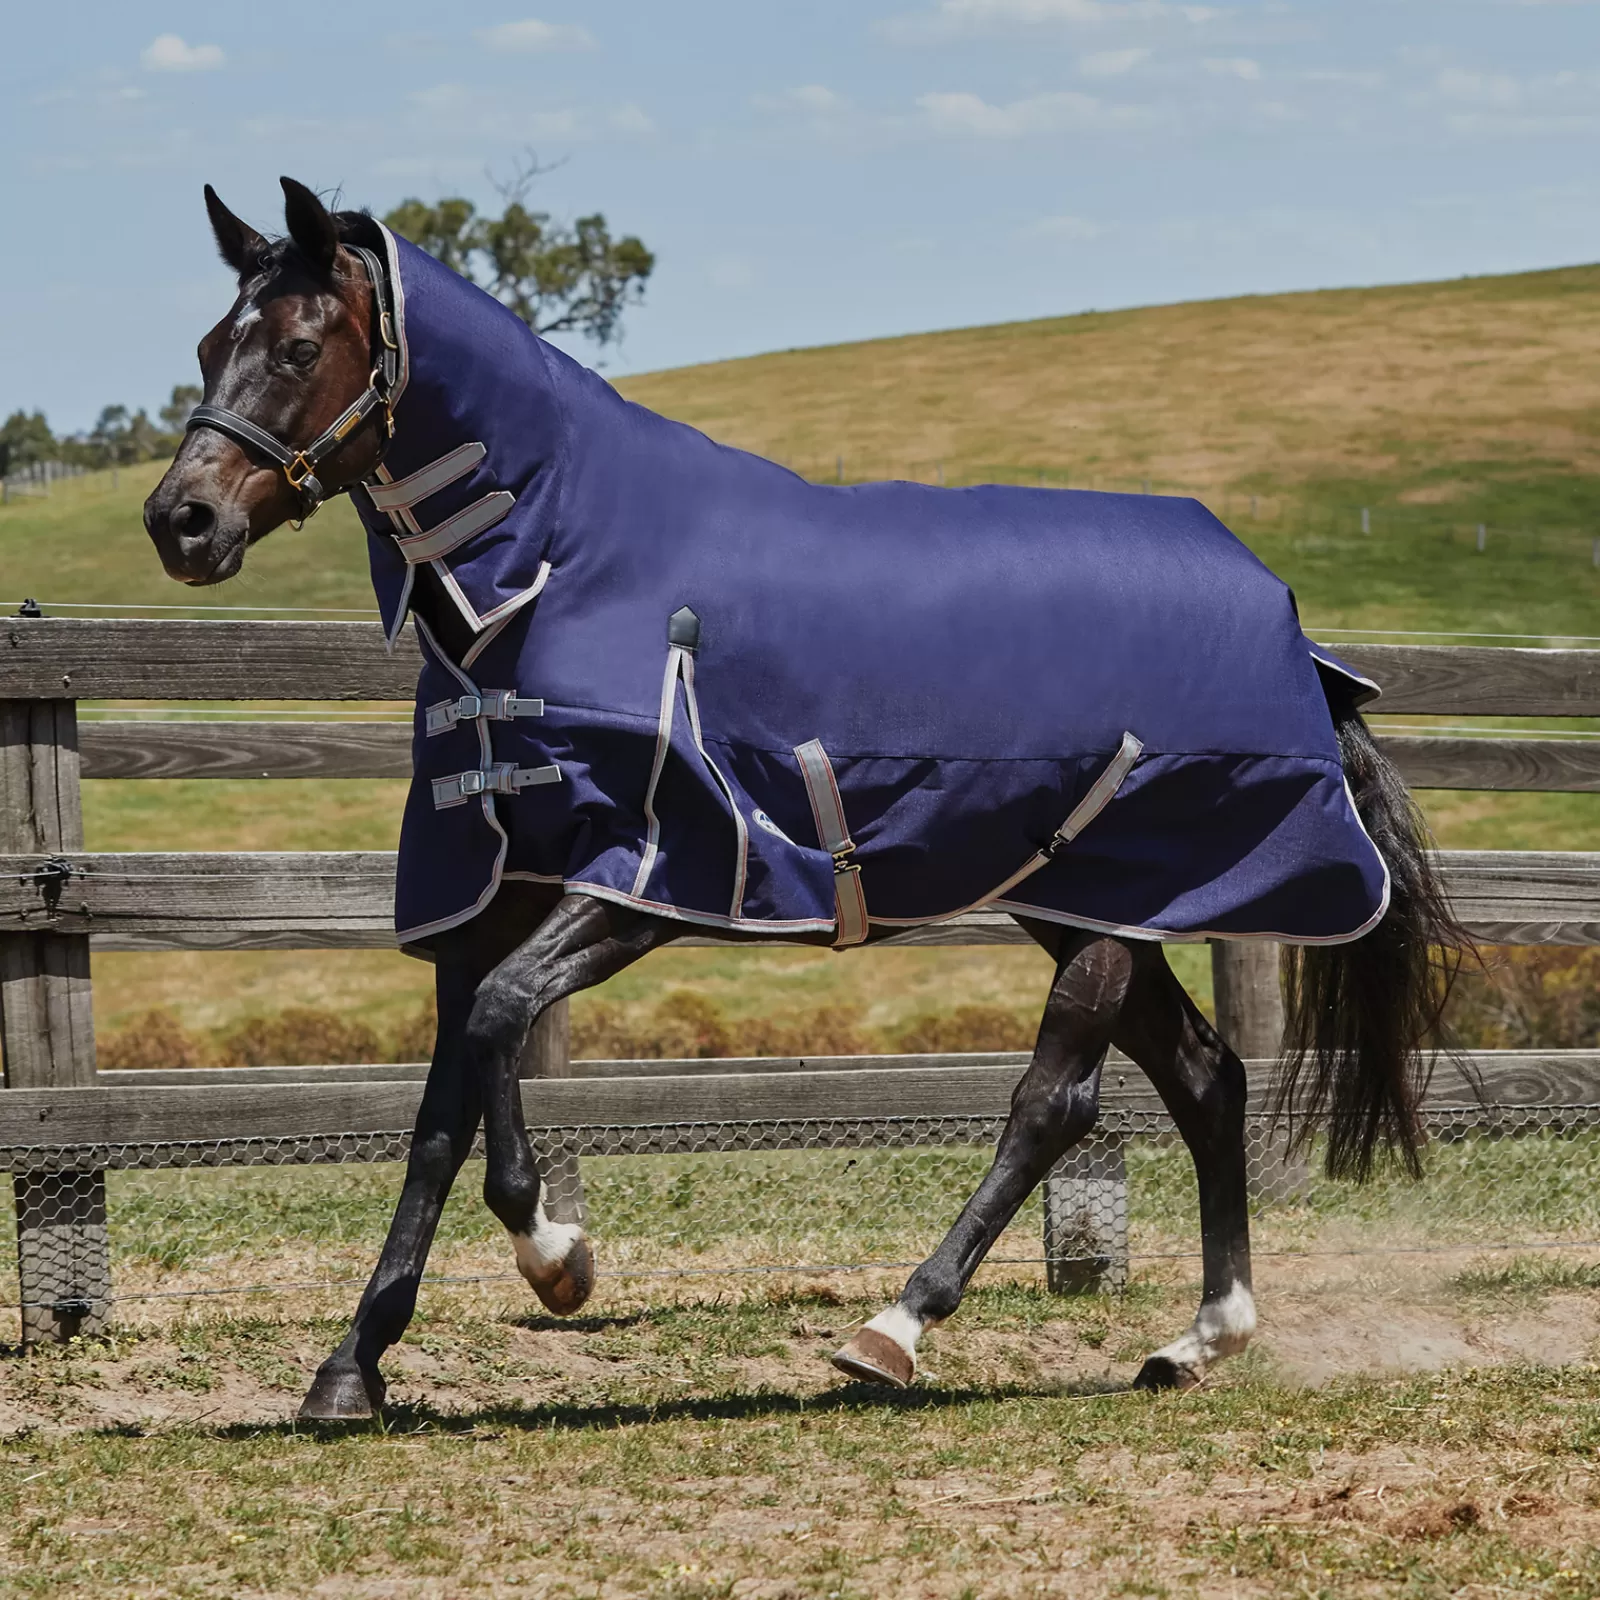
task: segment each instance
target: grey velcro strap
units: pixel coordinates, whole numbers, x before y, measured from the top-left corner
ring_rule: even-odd
[[[524,788],[561,782],[561,769],[555,765],[521,769],[507,761],[482,768],[431,780],[435,809],[451,808],[484,793],[513,794]]]
[[[425,712],[425,730],[428,737],[448,731],[462,721],[484,718],[492,720],[509,720],[521,717],[542,717],[546,707],[542,698],[519,696],[515,690],[492,690],[430,705]]]

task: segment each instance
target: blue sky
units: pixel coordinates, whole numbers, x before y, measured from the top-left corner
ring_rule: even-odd
[[[561,164],[538,193],[555,213],[597,209],[658,251],[657,278],[605,367],[613,375],[789,346],[1184,298],[1502,271],[1600,258],[1600,5],[1582,0],[1285,0],[1193,5],[1171,0],[678,0],[492,6],[278,0],[270,7],[64,2],[10,16],[0,70],[0,411],[41,405],[59,430],[84,427],[107,400],[154,406],[195,372],[193,344],[231,296],[210,244],[199,189],[209,179],[238,212],[265,228],[281,221],[280,171],[380,211],[405,196],[463,192],[483,202],[524,149]]]

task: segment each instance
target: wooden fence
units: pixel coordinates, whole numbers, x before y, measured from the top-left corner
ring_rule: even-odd
[[[96,1073],[90,982],[91,951],[364,948],[392,945],[393,854],[381,852],[110,853],[85,851],[79,789],[81,778],[367,778],[409,776],[410,726],[392,722],[192,724],[174,721],[77,721],[78,700],[411,701],[418,664],[414,641],[386,654],[377,625],[352,623],[91,621],[17,618],[0,621],[0,1035],[7,1091],[0,1095],[0,1147],[16,1150],[350,1134],[409,1127],[420,1095],[419,1068],[384,1067],[166,1073]],[[527,1070],[544,1080],[525,1097],[530,1127],[683,1125],[699,1121],[801,1122],[818,1117],[1003,1116],[1020,1058],[959,1056],[685,1063],[570,1063],[559,1013],[540,1028]],[[1385,687],[1384,712],[1456,717],[1600,717],[1600,651],[1362,646],[1341,653]],[[1573,944],[1600,943],[1600,855],[1563,852],[1444,852],[1443,865],[1458,916],[1484,942]],[[1600,741],[1439,735],[1382,735],[1381,741],[1414,788],[1600,791]],[[14,1172],[26,1339],[58,1338],[98,1326],[109,1300],[109,1269],[94,1249],[77,1251],[74,1284],[40,1279],[41,1169]],[[1212,948],[1220,1022],[1245,1057],[1270,1058],[1281,1026],[1272,946],[1218,943]],[[1522,1105],[1600,1101],[1600,1056],[1570,1051],[1483,1059],[1491,1102]],[[1074,1229],[1088,1198],[1122,1183],[1120,1148],[1103,1143],[1064,1162],[1046,1195],[1046,1255]],[[979,912],[895,936],[894,945],[966,945],[1027,942],[1009,916]],[[72,1186],[71,1215],[47,1224],[104,1247],[106,1156]],[[1108,1106],[1154,1104],[1146,1091],[1127,1081],[1107,1084]],[[1116,1279],[1119,1244],[1109,1238],[1097,1273]],[[1468,1105],[1463,1085],[1438,1086],[1442,1103]]]

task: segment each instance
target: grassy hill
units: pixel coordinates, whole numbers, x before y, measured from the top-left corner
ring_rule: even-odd
[[[1567,636],[1600,635],[1600,266],[1504,277],[1230,300],[1069,317],[774,354],[624,380],[627,396],[824,480],[896,477],[1198,493],[1295,587],[1307,622],[1316,629],[1410,629]],[[245,606],[371,607],[360,528],[347,504],[336,501],[301,531],[281,530],[254,551],[241,579],[199,596],[165,580],[139,523],[139,505],[162,468],[151,466],[61,484],[49,498],[0,506],[0,600]],[[103,848],[387,847],[398,827],[398,785],[90,784],[86,798],[90,843]],[[101,963],[101,1014],[116,1017],[149,995],[175,997],[208,1025],[279,995],[326,995],[341,1005],[383,1014],[417,991],[424,975],[394,957],[119,957]],[[964,998],[1023,1003],[1039,980],[1025,952],[904,953],[892,984],[880,966],[774,954],[741,958],[814,999],[824,991],[883,1013],[934,1002],[951,960],[964,963]],[[1427,796],[1432,822],[1447,845],[1600,847],[1600,810],[1589,796],[1479,796]],[[645,969],[684,982],[700,973],[734,1008],[742,1004],[736,970],[693,952],[672,952]],[[660,987],[642,971],[619,985],[642,1003]]]

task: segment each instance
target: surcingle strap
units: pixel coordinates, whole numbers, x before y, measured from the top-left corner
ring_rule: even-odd
[[[546,706],[542,698],[518,696],[515,690],[495,690],[461,696],[458,700],[438,702],[425,709],[425,733],[430,737],[450,730],[461,721],[482,718],[493,720],[509,720],[522,717],[542,717]]]
[[[463,804],[469,799],[485,793],[514,794],[522,788],[561,782],[561,772],[559,766],[551,765],[521,769],[509,762],[499,762],[486,767],[432,780],[433,805],[440,810]]]
[[[805,781],[821,846],[833,857],[836,904],[836,949],[862,944],[868,936],[869,924],[859,865],[850,859],[856,848],[848,829],[832,765],[820,741],[813,740],[793,750]]]

